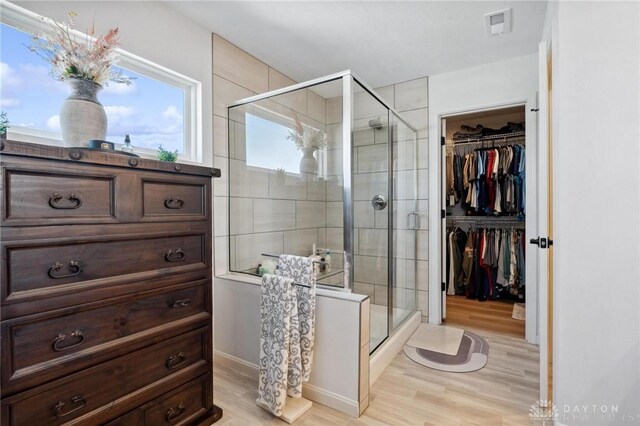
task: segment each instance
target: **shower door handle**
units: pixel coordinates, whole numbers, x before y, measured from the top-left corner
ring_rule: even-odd
[[[420,216],[418,212],[414,211],[407,215],[407,229],[410,230],[416,230],[420,229]],[[414,218],[413,223],[411,220],[412,216]]]
[[[386,196],[381,194],[376,194],[373,198],[371,202],[374,209],[377,210],[382,210],[386,208],[388,204],[388,200]]]

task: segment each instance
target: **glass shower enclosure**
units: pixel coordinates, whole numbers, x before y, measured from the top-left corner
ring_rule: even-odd
[[[258,275],[273,271],[279,254],[316,256],[319,287],[368,295],[371,299],[370,346],[372,353],[416,308],[416,236],[420,223],[417,211],[417,130],[398,115],[388,103],[349,71],[346,71],[235,102],[228,109],[228,129],[229,263],[230,271]]]

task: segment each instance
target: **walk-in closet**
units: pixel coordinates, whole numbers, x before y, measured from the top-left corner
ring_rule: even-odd
[[[446,226],[443,230],[443,317],[446,324],[504,333],[525,338],[526,286],[525,260],[526,174],[525,161],[527,153],[525,140],[526,130],[524,105],[449,117],[444,121],[443,168],[443,180],[445,199],[445,218]]]

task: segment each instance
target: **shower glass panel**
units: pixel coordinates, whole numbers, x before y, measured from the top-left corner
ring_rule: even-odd
[[[394,112],[390,112],[390,120],[392,132],[393,166],[393,255],[392,304],[391,327],[393,331],[416,309],[416,248],[417,230],[420,225],[420,218],[417,208],[417,157],[416,132],[407,126]]]
[[[354,80],[352,87],[353,91],[352,161],[353,183],[354,238],[355,242],[353,262],[354,274],[354,293],[367,294],[371,297],[370,326],[370,350],[375,350],[389,335],[389,239],[389,210],[392,204],[390,191],[389,168],[390,157],[388,108]]]
[[[320,256],[330,255],[331,266],[322,265],[317,278],[320,284],[343,287],[343,223],[342,200],[343,193],[341,96],[343,84],[341,78],[310,87],[269,97],[229,108],[228,134],[229,138],[229,266],[231,271],[260,275],[266,272],[273,272],[277,259],[267,255],[277,256],[284,253],[305,256],[312,255],[313,247]]]
[[[416,308],[416,235],[419,224],[416,202],[416,131],[394,112],[388,100],[383,99],[350,72],[347,71],[239,101],[228,108],[228,164],[229,270],[258,276],[274,271],[277,255],[319,256],[317,274],[320,287],[370,296],[370,349],[372,353]]]

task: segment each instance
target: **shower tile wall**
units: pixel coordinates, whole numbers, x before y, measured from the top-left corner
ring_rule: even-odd
[[[239,213],[231,218],[231,225],[239,235],[240,244],[259,244],[267,251],[302,251],[313,238],[313,228],[298,229],[298,225],[305,226],[302,222],[291,222],[291,201],[295,206],[293,212],[297,215],[299,201],[301,214],[306,215],[309,210],[305,202],[326,200],[326,228],[315,228],[318,241],[324,240],[327,246],[342,249],[342,199],[341,178],[342,151],[341,98],[326,99],[323,121],[323,98],[307,90],[306,114],[316,121],[326,123],[330,156],[328,174],[335,179],[323,184],[307,184],[307,199],[301,197],[302,188],[294,187],[300,192],[273,208],[283,213],[280,227],[295,225],[290,229],[256,233],[255,197],[232,197],[231,201]],[[227,144],[227,106],[234,101],[250,96],[290,85],[295,82],[222,38],[213,34],[213,48],[214,166],[222,169],[222,178],[214,180],[215,214],[215,274],[220,275],[226,273],[229,267],[228,204],[228,177],[227,162],[229,157],[241,161],[244,157],[243,144],[232,145],[230,153]],[[406,119],[418,128],[418,191],[422,228],[418,233],[418,268],[416,280],[418,291],[418,307],[426,321],[428,301],[427,286],[428,264],[427,241],[427,119],[427,77],[376,89],[378,93]],[[363,239],[376,238],[376,225],[387,224],[384,214],[374,214],[372,210],[366,208],[366,199],[354,204],[356,223],[354,250],[360,257],[360,233],[363,229]],[[372,301],[385,302],[386,290],[377,285],[375,276],[367,276],[369,269],[364,262],[358,275],[361,280],[356,285],[359,292],[371,295]],[[370,147],[354,153],[354,157],[375,155],[376,141],[373,132],[358,132],[354,135],[356,147]],[[281,200],[286,194],[278,194],[279,186],[264,178],[256,183],[255,195],[263,195],[269,191]],[[364,167],[356,178],[366,185],[378,185],[382,174]],[[302,99],[290,99],[289,107],[302,109]],[[241,139],[243,126],[234,126],[232,137]],[[399,274],[407,270],[396,265]],[[380,134],[377,143],[386,142]],[[266,226],[258,217],[258,226]],[[362,249],[365,253],[371,248],[367,245]],[[250,261],[240,257],[240,263]],[[289,187],[285,192],[290,193],[293,188]],[[234,251],[235,262],[239,258]]]

